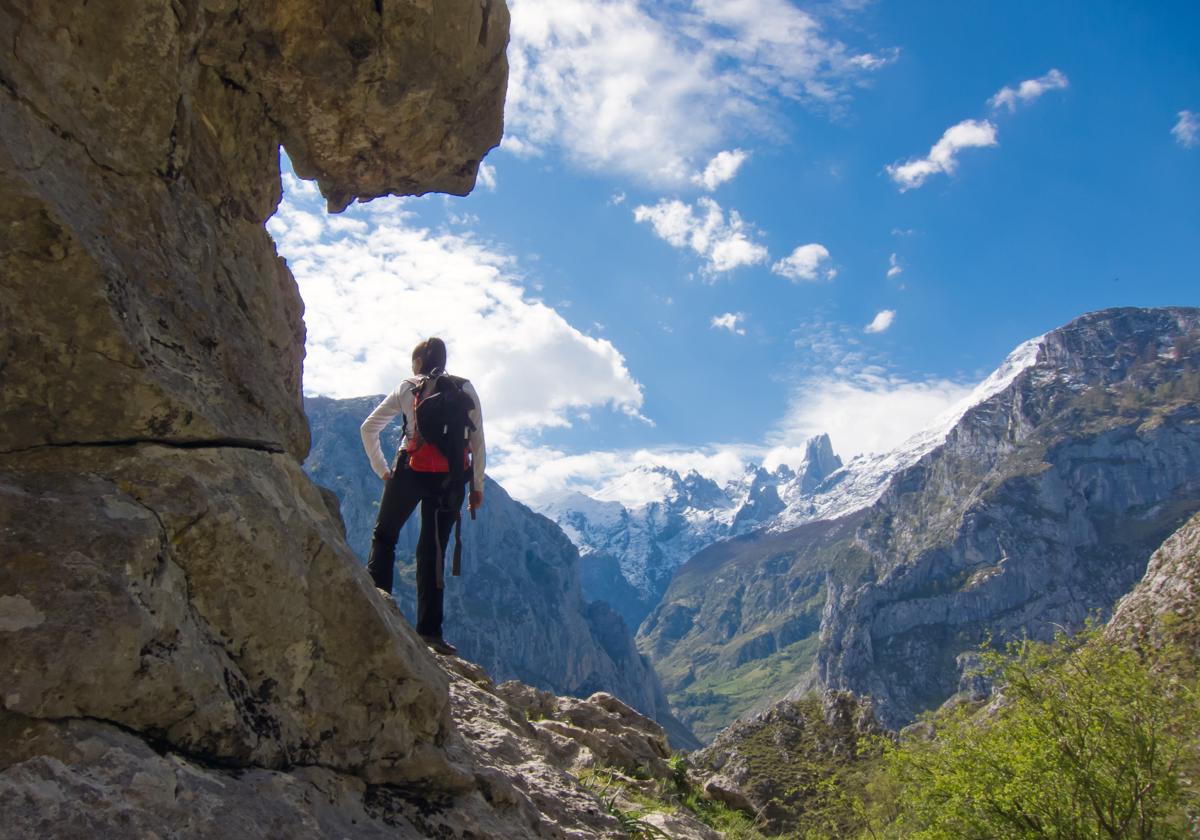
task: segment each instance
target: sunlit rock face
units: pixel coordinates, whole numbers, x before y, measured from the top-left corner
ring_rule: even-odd
[[[471,189],[480,158],[499,141],[506,75],[507,8],[498,0],[231,3],[220,0],[18,3],[0,10],[0,315],[0,651],[2,728],[23,751],[2,750],[1,772],[70,783],[72,761],[89,762],[87,726],[100,726],[200,764],[284,771],[304,764],[370,784],[418,783],[447,792],[474,789],[470,759],[455,760],[447,678],[394,609],[376,593],[345,543],[335,511],[299,468],[310,444],[299,393],[305,331],[297,286],[262,225],[280,200],[279,147],[285,144],[302,175],[316,177],[333,210],[358,196]],[[54,744],[52,758],[38,759],[38,744]]]
[[[6,234],[0,247],[0,352],[5,360],[5,398],[0,408],[0,445],[5,451],[34,445],[145,439],[247,443],[304,457],[309,442],[299,399],[303,341],[302,306],[294,281],[262,226],[280,199],[279,146],[285,144],[299,173],[316,179],[335,210],[356,196],[471,189],[481,156],[500,139],[506,67],[507,10],[502,2],[277,2],[250,4],[153,0],[108,4],[69,2],[6,4],[0,26],[6,49],[0,57],[0,221]]]

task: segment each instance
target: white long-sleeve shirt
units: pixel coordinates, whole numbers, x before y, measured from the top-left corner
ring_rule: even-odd
[[[364,448],[375,473],[382,479],[389,470],[389,465],[380,445],[380,433],[398,415],[402,416],[402,432],[406,440],[416,429],[414,396],[425,380],[424,376],[403,380],[374,410],[361,425],[360,432]],[[472,384],[464,379],[462,389],[473,401],[474,407],[468,414],[475,428],[469,432],[468,441],[472,455],[473,487],[482,491],[483,486],[485,463],[485,445],[479,397]]]

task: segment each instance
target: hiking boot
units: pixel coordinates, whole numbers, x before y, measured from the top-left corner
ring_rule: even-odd
[[[421,638],[433,651],[441,655],[448,656],[456,656],[459,650],[439,636],[426,635],[422,634]]]

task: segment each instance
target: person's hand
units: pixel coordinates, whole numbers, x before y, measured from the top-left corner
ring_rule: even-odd
[[[469,495],[469,510],[473,512],[481,506],[483,501],[483,494],[482,490],[472,490]]]
[[[383,476],[384,481],[390,480],[394,476],[391,470],[386,470]]]

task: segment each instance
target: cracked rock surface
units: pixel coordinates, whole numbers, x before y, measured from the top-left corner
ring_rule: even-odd
[[[605,706],[571,730],[589,743],[553,754],[519,709],[437,662],[355,561],[330,500],[300,470],[310,442],[300,394],[304,331],[297,286],[262,225],[279,202],[279,147],[284,145],[301,176],[316,178],[333,211],[360,197],[472,189],[481,157],[499,141],[506,76],[507,9],[500,0],[273,0],[138,0],[117,4],[13,0],[0,4],[0,702],[0,826],[5,837],[609,837],[617,824],[570,773],[584,758],[628,738],[609,731],[625,713]],[[636,716],[620,725],[657,744],[662,731]],[[505,757],[488,750],[493,740],[512,749]]]

